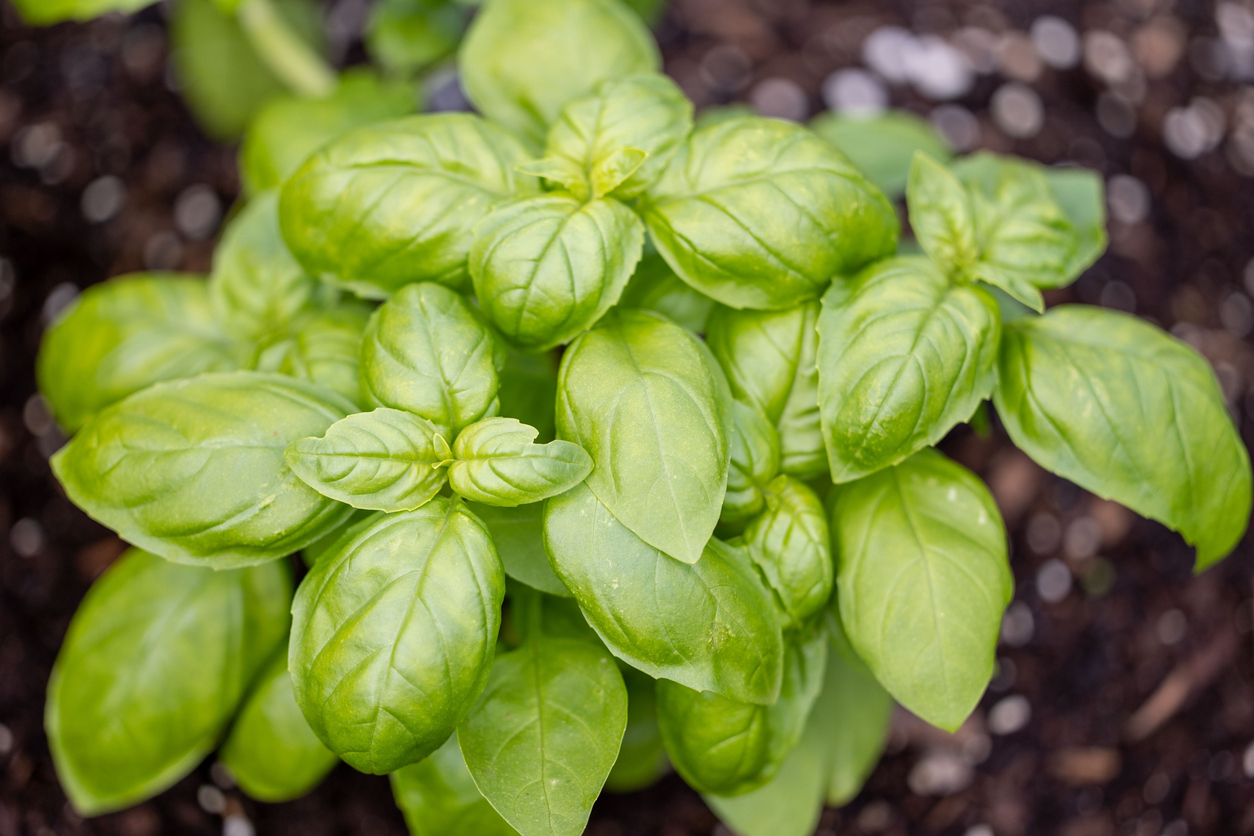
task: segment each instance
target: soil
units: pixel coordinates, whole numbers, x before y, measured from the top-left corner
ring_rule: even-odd
[[[1197,578],[1190,572],[1192,553],[1177,536],[1037,469],[995,426],[987,439],[960,428],[943,447],[990,482],[1012,536],[1016,599],[1004,632],[997,676],[973,719],[955,737],[935,732],[902,712],[895,722],[887,755],[852,805],[824,813],[820,834],[1114,835],[1254,834],[1254,658],[1252,651],[1254,556],[1249,537],[1225,563]],[[50,475],[46,459],[62,440],[35,394],[33,363],[43,326],[79,289],[106,277],[147,267],[204,271],[219,218],[237,194],[233,151],[205,140],[167,81],[162,11],[42,30],[25,29],[6,4],[0,10],[0,340],[0,651],[0,835],[209,833],[260,834],[404,834],[386,782],[340,766],[314,795],[285,805],[257,805],[227,786],[222,810],[211,759],[168,792],[129,811],[84,821],[70,810],[56,780],[42,727],[45,682],[68,622],[88,586],[120,551],[120,543],[68,503]],[[1101,28],[1134,45],[1137,58],[1154,69],[1140,94],[1135,131],[1115,138],[1094,117],[1103,87],[1085,67],[1042,71],[1028,82],[1045,105],[1044,125],[1031,139],[1010,140],[988,108],[995,91],[1014,67],[980,77],[959,102],[977,117],[979,145],[1055,163],[1071,161],[1138,180],[1150,202],[1145,218],[1128,208],[1112,223],[1110,252],[1071,288],[1051,293],[1050,303],[1077,301],[1133,310],[1192,342],[1214,363],[1248,446],[1254,441],[1254,361],[1247,266],[1254,255],[1254,190],[1233,139],[1186,161],[1163,143],[1170,112],[1202,97],[1217,106],[1234,132],[1250,114],[1249,88],[1219,78],[1205,58],[1216,31],[1215,6],[1193,0],[1014,2],[999,7],[963,2],[816,3],[805,0],[678,0],[658,27],[667,68],[700,105],[750,99],[760,106],[821,110],[821,83],[833,70],[858,65],[861,37],[883,23],[945,34],[965,26],[996,32],[1025,31],[1041,13],[1057,14],[1082,31]],[[641,794],[602,797],[587,831],[598,836],[726,834],[697,796],[672,775]],[[935,104],[894,85],[892,103],[927,114]]]

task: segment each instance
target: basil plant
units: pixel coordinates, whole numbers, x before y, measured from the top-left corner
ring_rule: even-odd
[[[1181,532],[1204,570],[1235,548],[1251,509],[1251,467],[1210,367],[1187,345],[1128,315],[1075,304],[1045,310],[1043,291],[1071,283],[1105,248],[1102,184],[1096,175],[981,153],[955,160],[907,118],[818,129],[740,114],[693,129],[692,103],[659,70],[659,52],[640,18],[616,0],[491,0],[475,18],[459,55],[462,82],[478,112],[406,116],[358,126],[315,148],[234,214],[208,277],[139,274],[92,287],[46,333],[37,371],[42,391],[71,439],[51,463],[70,500],[134,547],[92,587],[70,627],[50,682],[46,725],[57,769],[72,804],[86,816],[125,807],[165,790],[214,750],[248,795],[271,802],[305,794],[337,763],[388,776],[414,834],[577,836],[600,792],[641,789],[673,767],[742,836],[802,836],[813,831],[823,805],[849,802],[878,760],[894,702],[947,731],[964,722],[989,684],[1002,614],[1013,592],[1005,526],[987,487],[933,446],[991,403],[1012,440],[1043,467]],[[902,247],[897,211],[885,193],[903,190],[916,245]]]

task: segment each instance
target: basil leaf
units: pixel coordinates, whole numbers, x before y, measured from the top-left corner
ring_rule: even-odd
[[[301,584],[294,603],[290,663],[296,699],[316,735],[355,769],[382,775],[428,756],[443,744],[471,708],[487,680],[494,653],[504,592],[504,573],[487,529],[457,500],[437,497],[416,511],[378,516],[355,529],[337,554],[321,558]]]
[[[705,331],[706,320],[714,306],[713,300],[692,288],[676,276],[664,259],[655,253],[646,253],[638,264],[618,303],[621,308],[636,308],[653,311],[661,314],[690,330],[699,333]]]
[[[45,725],[58,776],[75,809],[82,815],[94,815],[127,807],[159,793],[185,776],[214,748],[254,675],[284,638],[292,584],[286,567],[278,563],[242,570],[221,572],[175,564],[132,548],[92,586],[71,623],[49,681]]]
[[[1075,241],[1071,259],[1054,276],[1055,286],[1064,286],[1072,282],[1099,258],[1107,247],[1106,220],[1106,203],[1102,176],[1093,170],[1072,168],[1048,168],[1044,173],[1051,196],[1067,217],[1074,231]]]
[[[517,832],[497,813],[477,789],[460,750],[457,738],[454,734],[429,757],[417,763],[411,764],[391,773],[389,777],[395,800],[402,811],[410,834],[414,836],[516,836]]]
[[[358,508],[391,512],[413,510],[430,501],[445,484],[444,456],[436,448],[437,429],[427,420],[399,410],[381,408],[367,413],[352,414],[330,426],[324,436],[299,439],[286,448],[286,461],[296,476],[323,495]]]
[[[919,245],[945,275],[968,275],[978,257],[974,214],[967,191],[957,177],[937,161],[920,152],[916,152],[911,166],[907,189],[910,223]]]
[[[727,489],[719,521],[726,524],[744,521],[760,513],[766,505],[765,485],[778,473],[780,458],[778,432],[757,408],[738,400],[733,403],[734,427]]]
[[[46,25],[66,20],[76,20],[85,21],[112,12],[130,13],[152,4],[156,0],[14,0],[14,4],[24,22],[30,25]]]
[[[303,315],[333,304],[337,293],[318,280],[307,275],[288,250],[279,230],[277,192],[269,191],[255,196],[227,226],[215,256],[209,287],[216,315],[230,333],[242,341],[249,342],[261,340],[271,333],[288,331]]]
[[[344,521],[352,509],[319,495],[298,479],[283,461],[284,450],[293,440],[321,433],[353,407],[330,391],[288,377],[250,372],[230,372],[158,384],[134,394],[96,415],[50,462],[71,501],[126,540],[170,560],[225,569],[283,557],[315,541]]]
[[[694,689],[715,691],[738,700],[766,704],[774,701],[779,693],[783,652],[779,621],[773,602],[744,552],[712,539],[698,562],[687,565],[651,547],[620,523],[585,483],[546,502],[545,543],[554,572],[574,595],[587,621],[616,656],[653,677],[670,679]]]
[[[265,105],[250,122],[240,148],[239,169],[245,192],[252,195],[280,186],[320,147],[355,128],[390,119],[400,118],[414,111],[418,103],[415,89],[408,83],[382,80],[372,72],[352,69],[341,74],[337,88],[329,97],[318,99],[289,96],[276,99]]]
[[[726,485],[732,430],[731,400],[724,377],[702,342],[684,329],[655,314],[639,311],[610,312],[595,329],[579,337],[565,352],[559,373],[558,436],[579,443],[591,456],[595,466],[586,483],[611,514],[645,542],[686,563],[698,561],[719,517]]]
[[[503,563],[505,572],[509,577],[530,587],[555,596],[570,597],[571,593],[554,574],[545,551],[543,522],[544,504],[536,503],[514,507],[500,507],[470,502],[467,506],[487,527]]]
[[[1043,316],[1007,323],[1000,359],[1000,383],[993,396],[997,411],[1013,441],[1042,466],[1103,497],[1112,499],[1181,533],[1196,548],[1198,571],[1218,561],[1236,546],[1247,525],[1251,504],[1251,472],[1248,454],[1242,444],[1209,364],[1190,347],[1132,316],[1085,306],[1062,306]]]
[[[654,39],[639,18],[615,0],[492,0],[473,21],[458,54],[459,77],[467,96],[479,112],[538,146],[543,141],[546,130],[567,103],[591,93],[603,81],[637,73],[658,71],[661,63]]]
[[[835,723],[823,741],[829,753],[829,775],[826,800],[830,806],[843,806],[855,798],[880,759],[886,744],[894,706],[893,700],[853,651],[839,623],[839,615],[831,608],[827,621],[831,643],[827,660],[827,676],[821,699],[824,708],[841,722]]]
[[[261,371],[272,371],[315,383],[333,391],[350,401],[358,404],[362,397],[359,369],[359,359],[363,336],[371,311],[364,305],[343,303],[336,308],[312,314],[303,320],[291,335],[261,349],[254,366]]]
[[[170,274],[134,274],[95,285],[84,291],[45,332],[36,363],[37,383],[63,430],[75,432],[94,414],[132,393],[161,381],[191,377],[203,372],[230,370],[237,365],[226,337],[215,322],[205,283],[200,278]]]
[[[534,443],[539,431],[512,418],[497,417],[482,420],[461,431],[453,447],[454,459],[448,466],[448,479],[453,490],[467,499],[491,505],[510,507],[537,502],[565,491],[584,480],[592,469],[592,460],[581,447],[566,441],[556,440],[542,445]]]
[[[794,625],[798,626],[825,606],[831,597],[834,572],[826,513],[821,502],[811,489],[793,477],[780,474],[765,487],[765,511],[750,523],[744,534],[744,540],[749,552]]]
[[[818,339],[816,327],[820,311],[819,302],[809,302],[790,310],[777,312],[743,311],[717,306],[711,314],[707,326],[707,343],[726,374],[734,397],[758,408],[779,429],[782,471],[806,480],[824,473],[828,467],[819,409]]]
[[[538,629],[530,631],[523,647],[498,657],[479,702],[459,727],[458,736],[467,765],[479,789],[498,812],[523,835],[577,836],[583,833],[592,808],[617,757],[627,721],[629,695],[612,656],[594,641],[552,636]]]
[[[588,177],[606,160],[619,152],[630,149],[639,150],[644,155],[629,176],[602,193],[623,199],[635,198],[657,179],[692,129],[693,105],[672,80],[656,72],[603,81],[592,96],[572,101],[563,108],[560,117],[549,130],[546,151],[548,156],[564,160]]]
[[[375,406],[387,406],[412,412],[432,422],[448,438],[493,411],[498,388],[497,370],[505,363],[505,353],[485,323],[463,296],[432,282],[408,285],[375,311],[366,330],[361,349],[361,380],[366,402]]]
[[[504,366],[499,375],[499,388],[500,412],[519,419],[523,423],[535,427],[538,431],[538,441],[547,442],[555,438],[556,428],[555,401],[556,403],[558,362],[555,353],[527,354],[516,351],[508,351]]]
[[[283,646],[260,676],[251,693],[244,703],[218,756],[241,788],[249,797],[266,802],[281,802],[301,797],[314,789],[339,762],[339,758],[323,746],[310,728],[295,701],[288,665],[287,647]]]
[[[444,0],[383,0],[374,6],[367,21],[364,42],[369,56],[392,74],[411,77],[453,53],[459,43],[468,18],[466,4]]]
[[[978,404],[989,396],[996,381],[996,360],[1001,328],[997,304],[986,291],[968,284],[952,284],[928,259],[900,256],[871,266],[850,282],[835,282],[824,298],[819,323],[819,404],[833,482],[842,483],[873,473],[941,440],[953,426],[968,419]]]
[[[643,226],[633,212],[617,201],[603,198],[582,202],[568,195],[552,194],[524,198],[500,205],[478,226],[469,264],[475,290],[485,313],[509,341],[525,350],[545,350],[568,341],[594,324],[619,298],[640,257],[643,241]]]
[[[950,155],[948,146],[927,121],[907,112],[894,112],[849,116],[828,112],[816,117],[810,124],[811,130],[837,146],[877,187],[889,196],[899,196],[905,192],[912,160],[917,150],[936,160],[947,160]]]
[[[736,795],[753,790],[771,779],[800,739],[808,715],[822,685],[827,649],[827,635],[821,628],[803,641],[793,639],[787,643],[780,699],[770,706],[739,702],[716,693],[696,691],[664,679],[657,681],[658,719],[663,740],[675,768],[688,784],[703,794]]]
[[[899,223],[890,202],[832,145],[802,127],[780,121],[750,117],[726,121],[694,132],[657,183],[650,187],[640,208],[655,245],[678,275],[693,287],[727,305],[737,308],[784,309],[818,297],[835,275],[846,274],[895,250]]]
[[[835,490],[832,523],[840,614],[851,645],[897,701],[929,723],[950,731],[956,730],[979,701],[991,677],[1002,615],[1014,588],[1008,564],[1005,528],[991,495],[973,474],[933,450],[924,450],[905,462]]]
[[[410,282],[431,281],[459,288],[467,284],[466,259],[473,240],[472,229],[497,202],[511,195],[536,190],[534,179],[518,175],[513,169],[527,158],[521,145],[503,130],[473,115],[445,113],[410,117],[351,130],[318,151],[283,185],[280,206],[282,232],[293,254],[311,275],[326,277],[366,297],[385,298]]]
[[[645,674],[624,664],[618,665],[628,692],[628,715],[626,728],[617,759],[606,781],[606,790],[617,793],[636,792],[653,784],[669,771],[669,762],[664,749],[657,716],[655,681]]]

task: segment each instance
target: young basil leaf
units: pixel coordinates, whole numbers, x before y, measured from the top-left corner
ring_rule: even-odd
[[[63,448],[52,457],[52,467],[70,499],[93,518],[116,531],[124,539],[170,560],[222,569],[283,557],[313,542],[342,523],[352,510],[315,492],[293,474],[284,461],[284,450],[295,439],[321,434],[354,407],[328,390],[289,377],[251,372],[229,372],[158,384],[132,395],[98,414]]]
[[[492,0],[473,21],[458,55],[459,77],[467,96],[478,111],[536,145],[542,144],[547,129],[568,102],[590,94],[603,81],[637,73],[656,72],[662,64],[654,40],[640,19],[616,0]]]
[[[921,151],[933,159],[945,161],[950,157],[949,148],[927,121],[907,112],[886,112],[874,115],[849,116],[828,112],[815,118],[809,126],[815,133],[833,143],[879,188],[887,195],[900,197],[905,191],[915,151]]]
[[[509,350],[504,366],[499,374],[499,388],[498,393],[501,414],[518,418],[522,423],[535,427],[538,431],[537,439],[543,443],[553,440],[556,434],[556,405],[558,360],[555,353],[527,354]]]
[[[288,652],[285,644],[272,658],[245,701],[219,754],[222,763],[228,768],[239,787],[250,797],[263,802],[281,802],[301,797],[314,789],[339,762],[339,758],[325,747],[313,733],[295,701],[288,665]]]
[[[758,408],[779,429],[781,456],[780,469],[803,480],[823,474],[828,467],[819,409],[818,339],[816,328],[820,307],[818,302],[809,302],[782,312],[740,311],[717,305],[707,322],[707,342],[726,374],[734,397]]]
[[[466,765],[455,734],[431,755],[422,761],[403,767],[389,775],[394,797],[404,816],[411,836],[516,836],[516,832],[491,806],[478,790]]]
[[[582,448],[568,441],[556,440],[543,445],[534,443],[539,431],[512,418],[497,417],[482,420],[468,427],[458,435],[453,447],[454,459],[448,466],[448,479],[453,490],[467,499],[495,506],[510,507],[537,502],[565,491],[584,480],[592,469],[592,459]]]
[[[371,312],[367,306],[342,302],[338,307],[313,314],[304,319],[291,335],[262,349],[253,363],[258,371],[271,371],[309,381],[331,390],[357,404],[362,398],[359,365],[362,340]]]
[[[472,228],[503,198],[536,190],[537,182],[514,171],[527,157],[521,145],[504,130],[468,113],[446,113],[410,117],[351,130],[314,154],[283,186],[280,204],[281,228],[290,250],[311,275],[326,277],[366,297],[384,298],[411,282],[434,281],[457,288],[467,284],[466,259],[473,240]]]
[[[341,75],[336,90],[327,98],[317,99],[289,96],[270,101],[251,121],[240,147],[239,158],[240,177],[246,193],[252,195],[281,186],[317,149],[352,129],[381,121],[403,117],[413,112],[418,104],[417,94],[412,84],[382,80],[370,71],[348,70]]]
[[[139,274],[113,279],[86,289],[45,332],[36,363],[36,379],[59,424],[68,432],[75,432],[93,415],[130,394],[162,381],[191,377],[203,372],[233,370],[237,363],[227,339],[214,320],[206,284],[200,278],[170,274]]]
[[[391,512],[413,510],[429,502],[445,484],[444,458],[437,449],[435,439],[439,431],[427,420],[399,410],[380,408],[370,412],[350,415],[330,426],[324,436],[299,439],[288,446],[285,458],[295,475],[323,495],[358,508]]]
[[[616,759],[627,722],[628,695],[619,670],[610,654],[597,642],[549,635],[541,629],[531,630],[521,648],[498,657],[479,702],[458,729],[458,738],[475,783],[494,808],[524,836],[578,836],[583,833],[591,810]]]
[[[637,308],[660,313],[691,331],[699,333],[704,332],[707,319],[714,306],[713,300],[697,291],[679,279],[663,258],[655,253],[646,253],[637,266],[618,303],[621,308]]]
[[[289,571],[280,563],[224,572],[175,564],[132,548],[92,586],[71,623],[49,681],[45,725],[58,776],[76,811],[86,816],[124,808],[159,793],[185,776],[213,749],[252,679],[282,640],[287,628],[291,586]]]
[[[498,206],[478,227],[469,263],[476,293],[486,314],[509,341],[526,351],[545,350],[566,342],[593,325],[618,299],[640,258],[644,235],[641,222],[629,208],[612,199],[598,199],[582,202],[568,195],[550,194],[524,198]]]
[[[628,692],[628,719],[618,756],[605,784],[607,790],[617,793],[635,792],[650,786],[667,773],[669,764],[662,740],[656,709],[656,682],[647,675],[625,664],[620,664],[619,668]]]
[[[744,541],[749,553],[782,604],[793,625],[798,626],[825,606],[831,597],[834,572],[826,513],[818,497],[803,483],[788,475],[779,475],[765,486],[765,511],[750,523],[744,534]]]
[[[227,331],[243,342],[258,341],[273,333],[289,331],[305,314],[331,305],[338,294],[320,281],[307,275],[288,250],[279,229],[277,191],[267,191],[254,197],[226,228],[214,259],[214,268],[209,280],[209,288],[216,315]]]
[[[438,497],[415,511],[377,516],[356,529],[336,554],[321,559],[302,582],[294,602],[290,666],[296,699],[316,735],[350,765],[364,772],[384,774],[426,757],[442,745],[471,708],[487,680],[494,653],[505,586],[501,564],[486,528],[457,500]]]
[[[840,719],[824,740],[830,756],[826,802],[832,806],[843,806],[855,798],[879,760],[885,747],[894,706],[893,700],[853,651],[839,623],[839,615],[832,606],[829,610],[827,622],[831,644],[827,660],[827,676],[822,695],[824,708]]]
[[[681,278],[700,291],[734,308],[784,309],[819,296],[835,275],[851,273],[865,264],[894,253],[899,225],[891,203],[831,144],[796,124],[751,117],[726,121],[693,133],[657,183],[649,188],[640,208],[656,247]]]
[[[548,156],[564,160],[589,178],[609,160],[627,149],[642,152],[630,172],[617,183],[591,191],[624,199],[634,198],[656,181],[692,129],[693,105],[674,82],[662,74],[649,73],[607,80],[599,86],[594,95],[569,102],[549,130],[546,151]]]
[[[920,246],[945,275],[967,276],[978,258],[975,221],[969,194],[957,177],[943,165],[921,152],[916,152],[911,166],[907,188],[910,224]]]
[[[727,489],[720,516],[720,523],[734,523],[744,521],[760,513],[766,505],[766,484],[779,472],[780,452],[779,435],[775,428],[757,408],[738,400],[733,403],[734,427]]]
[[[545,543],[554,572],[574,596],[588,622],[615,655],[653,677],[670,679],[694,689],[716,691],[737,700],[764,704],[773,702],[779,694],[783,652],[779,620],[770,596],[745,553],[711,538],[701,559],[690,565],[674,559],[645,543],[618,521],[585,483],[545,503]]]
[[[387,406],[412,412],[434,423],[448,440],[461,429],[495,411],[498,386],[498,369],[504,365],[506,353],[476,310],[460,295],[433,282],[408,285],[372,314],[361,348],[361,380],[366,402],[375,406]]]
[[[507,575],[514,580],[553,596],[570,597],[571,593],[553,573],[544,547],[543,502],[513,507],[501,507],[469,502],[468,507],[488,528]]]
[[[798,742],[811,709],[823,683],[828,640],[823,628],[802,639],[791,639],[787,642],[780,698],[771,706],[740,702],[710,691],[699,692],[665,679],[657,681],[658,721],[666,749],[677,771],[689,785],[700,792],[731,796],[751,791],[770,780]]]
[[[1242,444],[1209,364],[1190,347],[1132,316],[1087,306],[1062,306],[1043,316],[1008,323],[1000,357],[1000,382],[993,395],[997,411],[1013,441],[1042,466],[1099,495],[1117,501],[1182,533],[1197,549],[1198,571],[1218,561],[1234,548],[1246,528],[1251,506],[1251,473],[1248,453]]]
[[[595,466],[586,483],[615,518],[650,545],[685,563],[698,561],[717,521],[726,487],[732,429],[731,399],[724,377],[704,344],[689,332],[655,314],[638,310],[609,313],[595,329],[580,336],[565,352],[559,373],[558,436],[579,443],[592,457]]]
[[[1004,526],[990,493],[973,474],[933,450],[925,450],[900,464],[833,491],[832,532],[837,561],[839,609],[849,641],[886,689],[905,707],[928,722],[948,731],[956,730],[979,701],[991,677],[1002,615],[1013,591]]]
[[[989,396],[996,381],[996,361],[1001,329],[997,304],[987,292],[970,284],[953,284],[926,258],[900,257],[876,263],[849,282],[835,282],[824,297],[819,323],[819,404],[833,483],[854,480],[901,461],[942,439],[953,426],[968,419],[978,404]]]
[[[392,74],[412,78],[425,69],[451,55],[458,46],[469,15],[467,4],[445,0],[383,0],[374,6],[366,24],[364,44],[371,59]]]

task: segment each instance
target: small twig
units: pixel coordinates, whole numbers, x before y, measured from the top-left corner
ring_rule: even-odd
[[[1238,646],[1237,636],[1233,630],[1225,629],[1200,651],[1184,662],[1176,666],[1150,697],[1128,720],[1124,729],[1124,738],[1130,742],[1138,742],[1147,738],[1184,706],[1190,698],[1207,687],[1234,656]]]

